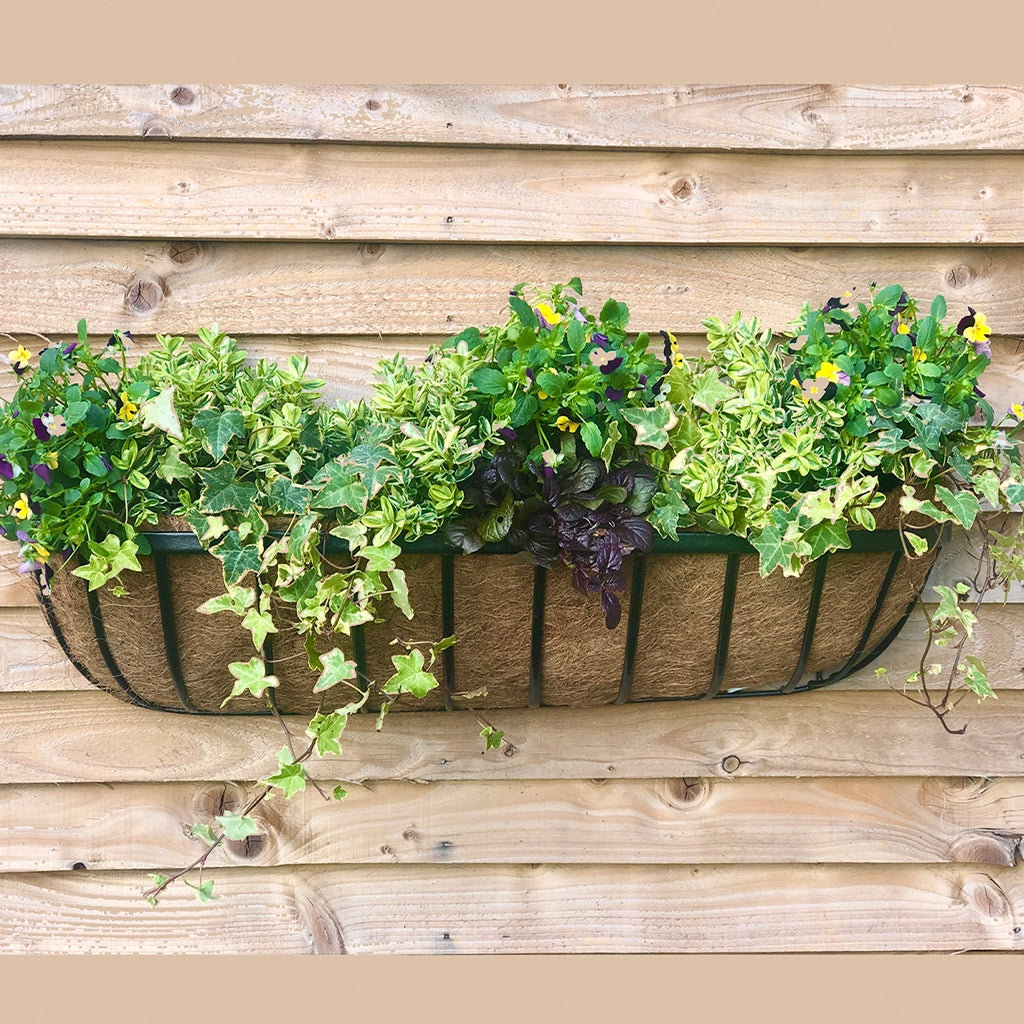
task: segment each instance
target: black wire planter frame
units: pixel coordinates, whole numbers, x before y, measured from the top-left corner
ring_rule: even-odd
[[[714,698],[774,696],[814,690],[840,681],[876,659],[902,630],[917,600],[911,600],[896,625],[869,648],[869,642],[902,561],[907,556],[898,530],[851,532],[851,547],[840,554],[892,554],[858,645],[840,668],[828,674],[819,671],[804,679],[830,557],[822,554],[806,571],[814,573],[798,659],[788,680],[774,689],[722,690],[726,673],[741,554],[757,554],[752,545],[736,536],[686,532],[671,540],[656,538],[651,554],[726,555],[714,668],[709,690],[698,695],[635,698],[631,696],[642,614],[647,555],[634,554],[621,681],[615,704],[655,701],[703,700]],[[195,708],[182,671],[168,555],[205,555],[196,534],[185,532],[147,532],[156,574],[161,623],[168,671],[181,705],[177,706],[152,702],[137,693],[123,673],[109,645],[98,596],[93,590],[87,593],[95,643],[107,669],[126,700],[142,708],[173,713],[246,716],[268,714],[272,711],[221,711]],[[545,594],[548,569],[534,567],[528,707],[543,707]],[[440,587],[442,630],[445,637],[455,632],[455,558],[467,557],[434,536],[403,545],[403,553],[440,555]],[[108,690],[72,653],[52,604],[40,581],[38,598],[54,637],[75,668],[93,685]],[[441,655],[446,710],[452,710],[455,685],[455,650],[449,646]],[[361,675],[365,676],[366,650],[363,626],[352,629],[352,656]],[[324,544],[325,553],[348,551],[345,541],[329,537]],[[515,550],[505,544],[487,544],[481,554],[512,554]],[[268,635],[262,653],[271,672],[274,661],[273,645]],[[938,540],[938,529],[920,532],[934,545]],[[273,689],[266,692],[273,707]]]

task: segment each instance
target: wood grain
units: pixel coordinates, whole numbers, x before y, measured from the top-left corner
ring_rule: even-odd
[[[6,952],[375,953],[576,953],[1019,950],[1024,942],[1024,876],[1021,868],[979,869],[960,865],[817,865],[607,866],[534,864],[451,868],[445,865],[211,870],[219,900],[202,906],[184,886],[169,892],[155,909],[138,896],[148,879],[135,873],[81,872],[0,875],[0,948]]]
[[[1024,828],[1024,779],[904,778],[900,779],[725,779],[673,778],[652,780],[548,780],[412,783],[382,782],[351,788],[343,803],[326,803],[312,791],[263,803],[253,814],[261,833],[244,842],[229,842],[212,854],[209,866],[264,867],[306,864],[448,864],[541,862],[620,864],[627,849],[629,863],[913,863],[976,862],[1014,866]],[[91,870],[155,870],[192,861],[199,849],[184,828],[243,806],[253,788],[228,783],[83,785],[0,786],[0,860],[4,872],[63,871],[78,865]]]
[[[991,245],[1017,243],[1024,229],[1024,210],[1019,201],[1024,155],[994,154],[981,161],[972,155],[740,154],[578,151],[571,155],[546,149],[333,145],[311,146],[251,143],[166,142],[156,147],[124,142],[5,140],[0,145],[0,236],[97,237],[360,241],[702,244],[706,243]]]
[[[782,332],[806,303],[819,304],[848,290],[866,299],[870,283],[900,282],[925,305],[936,294],[946,294],[952,323],[971,306],[984,312],[995,333],[1012,337],[1024,333],[1024,308],[1015,298],[1024,291],[1024,250],[992,247],[744,246],[530,245],[335,243],[292,242],[274,245],[226,241],[201,242],[174,234],[157,242],[10,238],[0,248],[0,331],[72,335],[81,317],[98,337],[121,327],[142,335],[188,333],[213,322],[234,335],[285,335],[301,346],[316,340],[305,336],[449,336],[467,326],[505,322],[508,288],[521,281],[542,285],[581,277],[586,304],[596,312],[609,295],[629,305],[632,329],[700,335],[707,315],[729,318],[736,309]],[[140,281],[153,284],[151,308],[128,299]]]
[[[541,86],[431,85],[115,85],[67,84],[0,86],[0,136],[210,139],[381,142],[436,144],[679,149],[685,148],[783,150],[1021,151],[1024,147],[1024,91],[1020,86],[742,85]]]
[[[467,711],[392,713],[379,734],[370,715],[350,718],[342,756],[325,758],[319,772],[351,781],[398,780],[700,777],[978,775],[1013,778],[1024,774],[1024,691],[1004,691],[997,701],[964,702],[961,719],[968,726],[967,736],[947,736],[932,716],[895,693],[824,690],[785,697],[656,703],[582,710],[549,708],[495,712],[490,718],[517,749],[513,757],[494,750],[483,754],[478,722]],[[0,779],[1,783],[183,781],[219,778],[250,780],[265,777],[276,766],[272,752],[281,747],[280,727],[270,718],[175,716],[134,708],[100,691],[0,694]],[[300,733],[306,723],[292,719]]]

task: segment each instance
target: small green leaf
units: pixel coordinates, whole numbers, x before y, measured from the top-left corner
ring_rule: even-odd
[[[280,765],[280,772],[262,781],[266,784],[282,790],[286,798],[290,798],[299,792],[305,789],[307,776],[302,764],[297,764]]]
[[[424,656],[420,650],[415,649],[406,655],[394,655],[391,659],[397,672],[383,685],[383,692],[388,694],[409,693],[416,697],[422,698],[431,690],[438,686],[437,680],[431,673],[424,671]]]
[[[604,439],[598,426],[590,420],[582,423],[580,430],[580,435],[590,454],[595,457],[600,456],[604,443]]]
[[[930,546],[927,539],[913,532],[906,532],[904,535],[909,543],[915,554],[919,556],[927,552]]]
[[[348,795],[346,790],[341,785],[335,787],[332,793],[333,799],[340,801],[344,799]]]
[[[196,610],[203,614],[213,614],[223,611],[230,611],[241,617],[245,612],[255,601],[255,591],[251,588],[236,587],[229,587],[228,593],[209,599]]]
[[[245,693],[250,693],[254,696],[261,697],[267,688],[279,686],[279,681],[275,675],[266,675],[264,662],[260,657],[255,656],[246,663],[236,662],[228,664],[229,670],[236,680],[231,694],[222,703],[222,707],[228,703],[232,698]]]
[[[226,838],[233,841],[240,841],[250,836],[259,834],[260,828],[253,818],[229,812],[223,815],[217,816],[215,819],[222,829]]]
[[[341,754],[339,739],[347,724],[347,715],[336,711],[326,715],[319,713],[312,718],[305,734],[316,740],[316,746],[317,754],[322,757],[331,754]]]
[[[251,633],[254,646],[258,651],[262,649],[268,634],[279,632],[269,612],[261,611],[254,607],[248,610],[243,619],[242,626]]]
[[[198,885],[186,882],[187,886],[188,885],[196,891],[197,899],[203,903],[209,902],[217,898],[213,894],[214,880],[211,879]]]
[[[507,387],[506,379],[502,371],[491,367],[484,366],[477,369],[470,377],[470,382],[473,387],[485,394],[494,395],[504,394]]]
[[[232,438],[244,436],[245,430],[243,413],[235,408],[219,411],[215,409],[205,409],[196,414],[192,422],[194,428],[199,432],[204,448],[218,461],[222,459]]]
[[[343,681],[357,678],[357,667],[354,662],[347,660],[345,655],[339,648],[335,648],[320,657],[322,671],[314,687],[315,692],[323,691]]]
[[[980,659],[974,656],[967,656],[965,659],[967,663],[965,681],[969,688],[982,699],[989,697],[997,698],[989,682],[984,664]]]
[[[496,730],[492,727],[488,725],[483,728],[480,735],[485,741],[485,750],[495,749],[499,749],[504,739],[504,731]]]
[[[213,832],[211,826],[201,823],[197,823],[190,826],[189,831],[192,837],[201,839],[211,845],[217,842],[218,838]]]
[[[535,313],[530,305],[518,296],[514,295],[509,298],[510,307],[525,327],[536,330],[539,326],[539,322]]]

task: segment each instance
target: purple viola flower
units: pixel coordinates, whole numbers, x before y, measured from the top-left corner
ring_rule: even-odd
[[[587,322],[586,318],[581,311],[578,305],[573,305],[573,317],[578,321],[585,324]]]
[[[608,336],[601,332],[595,332],[591,338],[592,342],[598,345],[603,349],[607,349],[609,341]]]
[[[616,402],[621,401],[624,397],[625,391],[608,386],[605,390],[605,397],[610,400]]]
[[[513,428],[505,426],[497,429],[496,433],[505,440],[512,441],[517,438],[517,433]]]
[[[15,466],[5,457],[0,455],[0,475],[6,479],[13,479],[15,475]]]
[[[25,530],[20,529],[16,531],[16,538],[23,543],[35,543],[30,536]]]
[[[640,387],[646,387],[647,383],[647,375],[641,374],[638,379],[638,383]]]
[[[535,371],[531,368],[527,367],[525,370],[525,375],[532,384],[535,380]]]
[[[985,397],[985,391],[984,393],[976,383],[973,389],[973,393],[976,397],[983,398]]]
[[[62,347],[62,353],[66,356],[71,355],[74,350],[78,345],[78,341],[74,341]]]
[[[105,456],[101,455],[100,458],[108,473],[113,471],[113,466]]]
[[[44,463],[40,463],[32,466],[32,470],[46,485],[50,485],[52,481],[52,474],[50,468]]]
[[[18,566],[18,570],[19,575],[26,575],[35,572],[39,572],[44,568],[41,563],[33,561],[27,561],[22,563]]]
[[[843,303],[840,297],[831,297],[822,308],[822,315],[825,315],[834,310],[840,310],[848,307],[848,303]]]
[[[32,419],[32,425],[37,439],[41,441],[47,441],[51,439],[51,435],[44,424],[41,418],[37,417]]]

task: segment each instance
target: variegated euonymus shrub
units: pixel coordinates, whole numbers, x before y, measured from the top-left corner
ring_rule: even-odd
[[[803,310],[780,340],[754,321],[706,319],[707,351],[687,359],[670,332],[629,334],[627,306],[611,298],[591,310],[576,280],[540,290],[514,287],[503,324],[465,329],[414,367],[399,356],[380,362],[370,397],[329,409],[299,356],[280,366],[248,359],[230,337],[202,329],[196,342],[159,336],[156,347],[132,362],[125,355],[132,336],[118,332],[93,353],[83,321],[77,341],[33,351],[15,337],[7,361],[18,379],[16,394],[0,411],[0,531],[21,545],[24,572],[38,573],[43,586],[73,552],[78,576],[131,599],[131,574],[147,551],[145,531],[164,516],[183,518],[224,568],[224,592],[202,606],[205,613],[237,615],[253,641],[252,658],[232,664],[233,695],[265,696],[279,683],[263,658],[266,637],[288,627],[302,634],[321,709],[307,724],[304,750],[289,741],[249,807],[194,827],[205,847],[191,867],[200,867],[224,838],[240,839],[258,830],[249,813],[269,792],[293,794],[312,782],[310,757],[338,752],[347,719],[377,691],[383,715],[395,700],[422,696],[438,685],[433,664],[452,637],[425,637],[392,655],[393,673],[377,681],[360,676],[349,641],[353,627],[377,617],[383,600],[414,616],[399,558],[402,543],[436,533],[467,553],[500,539],[531,553],[539,565],[568,565],[575,587],[601,603],[609,629],[619,624],[627,556],[650,550],[655,536],[693,529],[746,536],[760,553],[761,572],[794,575],[823,553],[848,547],[850,528],[874,529],[874,511],[899,488],[907,553],[921,557],[933,542],[927,524],[974,529],[981,555],[974,585],[938,589],[919,670],[899,685],[943,722],[965,693],[991,694],[983,665],[967,652],[980,596],[1024,576],[1024,550],[1010,516],[1024,495],[1017,435],[1024,408],[993,412],[976,384],[990,357],[986,318],[973,310],[947,326],[941,296],[924,311],[895,284],[856,304],[837,298]],[[329,533],[346,541],[351,557],[340,565],[325,557],[322,541]],[[501,732],[480,717],[485,745],[511,749]],[[155,879],[151,900],[188,869]],[[193,888],[207,900],[213,884],[200,878]],[[284,603],[291,610],[288,626],[273,610]]]

